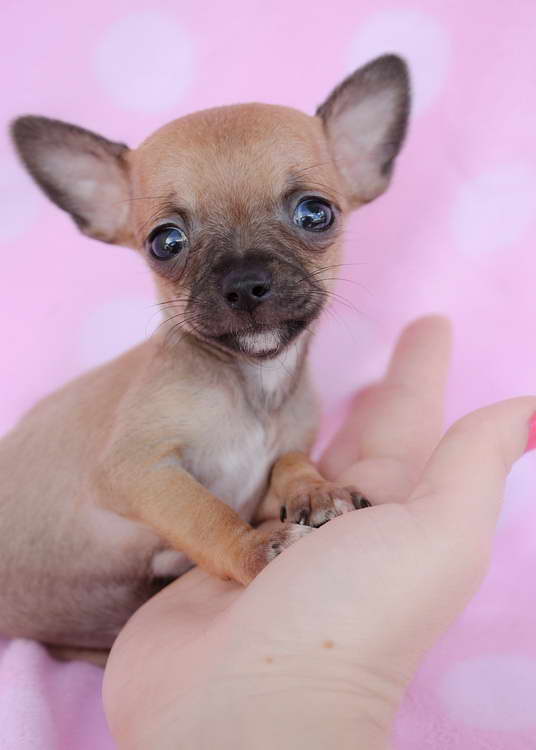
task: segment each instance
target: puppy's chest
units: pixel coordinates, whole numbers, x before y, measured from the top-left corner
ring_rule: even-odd
[[[229,387],[216,390],[210,389],[205,395],[212,408],[207,412],[193,442],[182,455],[186,468],[195,478],[215,495],[239,512],[245,520],[250,520],[267,482],[272,465],[283,452],[301,446],[301,436],[307,429],[306,418],[292,430],[288,430],[289,414],[299,412],[300,395],[308,389],[298,388],[289,393],[293,375],[299,356],[299,348],[295,347],[290,355],[285,354],[283,363],[278,359],[262,367],[246,364],[242,366],[241,377]]]
[[[184,456],[185,467],[198,481],[215,495],[239,512],[246,520],[250,519],[261,493],[265,487],[270,469],[281,451],[281,442],[277,421],[259,418],[243,412],[217,416],[210,428],[205,430],[193,446],[185,451]]]

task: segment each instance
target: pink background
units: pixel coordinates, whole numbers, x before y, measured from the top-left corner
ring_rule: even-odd
[[[408,57],[414,75],[415,109],[409,137],[390,193],[356,215],[348,230],[346,266],[338,289],[358,310],[340,306],[327,317],[314,350],[315,371],[328,409],[332,409],[357,386],[380,374],[396,333],[408,319],[429,311],[446,312],[455,322],[456,348],[448,401],[449,420],[490,401],[536,391],[535,302],[536,255],[533,238],[536,227],[536,4],[530,0],[413,0],[331,0],[327,2],[238,0],[234,2],[176,1],[4,2],[0,34],[2,54],[2,123],[21,113],[37,113],[68,120],[134,146],[163,122],[198,108],[256,99],[294,106],[310,112],[345,74],[377,54],[392,50]],[[0,136],[0,238],[2,265],[0,328],[2,346],[0,431],[8,430],[35,400],[80,372],[119,353],[147,334],[157,321],[149,278],[141,261],[131,251],[94,242],[80,236],[70,221],[38,192],[17,163],[4,130]],[[527,455],[513,470],[492,566],[481,592],[424,664],[408,696],[398,722],[396,748],[520,750],[536,747],[536,599],[533,580],[536,567],[536,455]],[[38,645],[21,641],[1,644],[0,657],[0,748],[98,750],[112,747],[99,706],[100,673],[91,666],[53,664]]]

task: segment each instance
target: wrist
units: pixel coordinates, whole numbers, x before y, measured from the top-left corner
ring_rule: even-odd
[[[175,705],[172,717],[164,718],[157,731],[163,737],[170,737],[170,726],[180,733],[175,739],[182,746],[197,750],[271,750],[275,747],[285,750],[294,750],[298,747],[320,750],[335,746],[339,750],[355,750],[356,746],[374,750],[385,750],[389,747],[393,722],[396,709],[380,705],[376,698],[360,697],[353,690],[331,689],[325,685],[304,684],[298,678],[284,685],[278,680],[255,677],[243,682],[213,683],[199,687]],[[153,741],[152,746],[161,746]]]
[[[334,746],[339,750],[354,749],[356,745],[372,750],[384,750],[388,748],[395,715],[405,688],[380,675],[367,672],[357,666],[356,660],[327,640],[314,649],[302,644],[267,643],[262,637],[258,641],[249,633],[248,646],[244,649],[243,638],[237,635],[209,650],[214,656],[218,652],[219,658],[188,695],[182,695],[176,707],[181,716],[174,725],[181,727],[182,743],[194,750],[222,749],[245,750],[273,750],[274,746],[286,750],[294,750],[298,746],[321,750]]]

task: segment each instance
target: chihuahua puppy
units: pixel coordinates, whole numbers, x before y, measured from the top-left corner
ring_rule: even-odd
[[[403,60],[388,54],[359,69],[337,87],[313,117],[285,107],[247,103],[201,111],[166,124],[134,150],[73,125],[30,115],[15,120],[11,131],[21,159],[40,187],[90,237],[131,247],[144,257],[154,278],[165,320],[154,336],[113,361],[86,374],[37,404],[0,443],[0,526],[2,575],[0,581],[0,632],[66,647],[108,649],[125,621],[158,587],[196,563],[215,575],[246,584],[277,554],[313,528],[340,514],[369,504],[356,489],[326,482],[307,458],[315,435],[316,408],[307,373],[306,358],[312,330],[327,301],[331,282],[322,275],[339,261],[343,222],[348,212],[377,197],[387,188],[406,129],[409,107],[408,73]],[[261,521],[276,518],[278,523],[255,528]]]

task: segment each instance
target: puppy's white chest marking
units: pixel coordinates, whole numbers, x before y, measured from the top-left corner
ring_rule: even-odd
[[[280,407],[290,391],[301,354],[302,343],[298,342],[275,358],[264,362],[242,362],[241,371],[245,381],[245,396],[250,405],[250,410],[244,412],[242,418],[238,413],[230,414],[228,436],[222,435],[214,455],[218,475],[211,484],[210,489],[249,520],[259,496],[267,481],[269,472],[280,451],[281,437],[278,433],[278,418],[272,411]],[[253,502],[252,508],[249,501]]]
[[[227,502],[239,512],[250,509],[244,509],[244,505],[252,498],[256,500],[259,493],[265,485],[271,465],[275,459],[276,447],[262,426],[252,424],[238,431],[236,440],[227,444],[222,451],[217,461],[220,476],[215,483],[212,491]]]
[[[272,464],[276,458],[277,447],[272,430],[266,429],[261,423],[245,414],[239,416],[230,414],[226,424],[214,425],[213,433],[207,440],[203,448],[190,457],[191,466],[190,470],[197,479],[214,494],[236,510],[248,521],[265,483]]]

